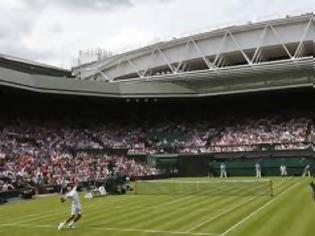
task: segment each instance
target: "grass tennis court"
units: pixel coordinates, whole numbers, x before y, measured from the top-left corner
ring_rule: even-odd
[[[83,217],[80,221],[77,229],[58,231],[57,226],[70,212],[70,202],[61,204],[58,196],[49,197],[35,200],[21,201],[0,206],[0,236],[73,235],[77,236],[86,235],[140,236],[159,235],[163,236],[170,235],[185,235],[189,236],[200,235],[256,236],[309,236],[315,234],[315,204],[312,200],[309,185],[310,179],[294,178],[289,178],[282,181],[280,178],[273,178],[274,192],[274,197],[267,195],[252,195],[245,196],[229,195],[225,196],[221,195],[134,195],[110,196],[88,200],[81,197],[83,212]],[[208,178],[190,178],[188,179],[178,179],[178,181],[189,180],[197,180],[204,181]]]

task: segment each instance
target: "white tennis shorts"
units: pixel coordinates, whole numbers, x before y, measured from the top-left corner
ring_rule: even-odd
[[[72,206],[71,209],[71,215],[76,215],[81,214],[81,208],[77,206]]]

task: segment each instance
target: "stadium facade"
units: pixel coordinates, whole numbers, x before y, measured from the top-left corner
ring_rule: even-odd
[[[233,26],[160,43],[109,57],[93,62],[74,67],[71,71],[4,55],[0,55],[0,85],[42,93],[82,95],[97,97],[128,98],[192,97],[203,97],[216,95],[295,88],[314,88],[315,62],[314,58],[315,46],[315,18],[314,13],[238,26]]]

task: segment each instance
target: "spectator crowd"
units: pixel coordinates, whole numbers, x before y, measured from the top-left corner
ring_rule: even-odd
[[[64,181],[99,179],[109,178],[115,171],[119,171],[131,177],[159,174],[158,170],[151,168],[144,163],[137,162],[121,154],[90,154],[85,150],[117,149],[122,148],[127,149],[129,154],[191,153],[203,153],[241,151],[263,150],[271,148],[280,150],[312,148],[314,129],[312,116],[306,116],[286,118],[278,116],[269,116],[261,118],[235,118],[191,121],[183,120],[173,120],[157,121],[143,120],[141,124],[133,122],[112,121],[108,122],[79,119],[49,120],[15,119],[1,119],[0,124],[0,180],[0,190],[14,188],[6,179],[17,181],[26,179],[36,185],[47,184],[60,184]]]

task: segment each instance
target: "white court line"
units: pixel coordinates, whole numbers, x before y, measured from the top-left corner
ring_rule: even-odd
[[[15,218],[15,223],[23,224],[24,223],[28,223],[29,221],[40,220],[40,219],[58,216],[58,215],[67,213],[69,210],[68,206],[67,205],[65,209],[64,207],[39,213],[28,215],[28,218],[25,218],[25,216],[20,216]],[[97,204],[101,201],[94,201],[96,202],[92,202],[87,206],[83,209],[92,210],[99,208],[99,204]],[[123,199],[114,199],[110,202],[105,202],[107,203],[102,206],[109,206],[110,204],[129,200],[126,198]]]
[[[166,206],[172,204],[176,202],[178,202],[182,201],[186,199],[192,198],[192,196],[191,195],[187,196],[178,198],[175,199],[170,201],[166,199],[166,201],[164,202],[162,202],[156,206],[158,208]],[[92,214],[92,217],[89,217],[89,220],[94,219],[95,219],[99,218],[99,214]],[[139,206],[139,209],[144,209],[142,210],[146,211],[151,208],[147,208]],[[115,206],[112,208],[126,208],[126,206]],[[128,211],[129,209],[134,210],[135,207],[130,206],[132,207],[129,208],[128,206]],[[132,195],[135,196],[141,196],[139,195]],[[164,198],[159,198],[162,199]]]
[[[194,230],[210,222],[227,213],[243,205],[256,198],[258,197],[256,196],[249,199],[244,200],[246,201],[241,201],[240,203],[236,205],[231,208],[227,208],[227,210],[221,212],[221,213],[214,216],[208,219],[193,227],[186,231],[187,233],[191,233]]]
[[[271,200],[266,203],[262,206],[256,210],[254,211],[246,217],[242,219],[242,220],[237,223],[221,234],[219,235],[222,236],[227,235],[227,234],[240,225],[262,210],[266,208],[266,207],[272,203],[280,197],[292,189],[300,183],[296,183],[290,187]]]
[[[128,207],[128,210],[132,210],[147,209],[160,209],[160,206],[158,205],[156,206],[140,206]],[[191,211],[191,207],[190,206],[182,207],[176,207],[176,206],[173,208],[169,208],[169,210],[186,209],[190,209]],[[116,206],[111,208],[115,209],[126,209],[126,207],[122,206]],[[226,209],[227,208],[213,208],[213,210],[215,210],[222,211]],[[166,211],[168,209],[167,207]]]
[[[170,180],[167,181],[151,180],[138,181],[138,182],[147,183],[147,182],[152,183],[197,183],[195,184],[202,183],[200,184],[207,183],[213,184],[232,183],[237,183],[241,182],[246,183],[259,183],[268,182],[271,180],[269,179],[265,179],[261,178],[263,179],[238,179],[233,180],[233,179],[228,180],[230,179],[223,180],[225,179],[219,180],[208,180],[192,181],[188,181]]]
[[[158,207],[158,208],[167,206],[177,202],[181,202],[182,200],[194,198],[195,196],[199,196],[197,195],[191,194],[193,195],[189,195],[182,197],[180,197],[174,200],[168,201],[170,202],[163,203],[159,205],[155,206],[157,207]],[[218,198],[218,196],[214,196],[214,198]]]
[[[147,210],[151,208],[139,205],[141,206],[133,206],[131,205],[135,205],[135,202],[130,202],[130,204],[131,206],[122,205],[123,206],[112,206],[114,207],[109,206],[111,210],[112,209],[123,209],[134,210],[141,209],[139,210],[149,211]],[[103,212],[98,213],[100,214],[92,214],[92,217],[89,217],[88,220],[89,221],[93,220],[98,219],[103,216]],[[165,203],[169,203],[169,201],[163,197],[160,197],[157,199],[162,200],[162,201],[160,205],[164,205]],[[141,201],[138,200],[136,203],[136,204],[139,203],[141,204]],[[141,195],[130,195],[136,197]],[[113,218],[117,218],[117,214],[116,216]],[[87,215],[85,212],[84,215]],[[105,215],[108,216],[110,215]],[[127,218],[129,217],[128,215]],[[135,212],[134,214],[136,214]],[[111,219],[113,219],[112,217]]]
[[[161,209],[159,208],[163,207],[174,204],[174,203],[181,202],[185,200],[187,201],[188,200],[195,197],[197,195],[186,195],[188,196],[180,197],[179,197],[175,199],[165,202],[162,203],[155,206],[149,207],[139,207],[139,209],[151,209],[149,208],[156,209]],[[99,215],[94,215],[93,213],[92,219],[96,219],[99,218]],[[190,209],[187,207],[176,207],[176,209]],[[217,208],[218,211],[224,211],[225,208]],[[132,207],[127,209],[133,209],[138,209],[138,207]],[[117,208],[126,208],[124,207],[118,206]],[[134,195],[137,196],[142,196],[140,195]],[[89,217],[89,221],[91,218],[92,217]],[[166,195],[164,196],[169,196],[167,195]],[[114,208],[116,208],[115,206]],[[215,208],[214,210],[216,210]]]
[[[128,208],[128,210],[133,209],[131,210],[141,209],[145,209],[146,211],[149,209],[161,209],[161,207],[165,207],[172,204],[179,202],[183,202],[195,197],[197,195],[187,195],[189,196],[179,197],[167,202],[164,202],[155,206],[145,207],[134,207]],[[93,220],[101,218],[99,214],[95,215],[94,213],[91,218],[90,216],[88,219],[88,223],[92,222],[91,221],[91,219]],[[120,215],[119,218],[115,217],[114,219],[118,219],[118,220],[131,218],[130,217],[128,214],[126,218],[124,215],[122,219]],[[190,209],[192,208],[186,207],[176,207],[176,209]],[[217,208],[213,210],[217,210],[220,212],[224,210],[224,208]],[[167,208],[162,211],[164,212],[163,214],[167,213],[167,209],[169,208]],[[122,208],[120,206],[116,208]],[[113,207],[115,208],[117,207]]]
[[[27,215],[30,217],[25,218],[25,216],[21,216],[14,218],[16,224],[17,223],[22,224],[27,223],[31,221],[38,220],[40,220],[44,218],[55,217],[59,215],[67,213],[69,210],[67,205],[66,208],[55,209],[48,211],[40,213],[33,214],[31,215]],[[108,201],[103,205],[101,206],[109,206],[114,203],[128,202],[130,199],[131,198],[123,197],[125,198],[121,199],[112,198],[112,201]],[[96,202],[92,202],[87,206],[85,206],[83,210],[92,210],[96,209],[100,207],[99,204],[102,201],[94,201]],[[177,199],[175,200],[180,200],[184,198],[179,198],[181,199]],[[171,203],[169,201],[165,202],[167,203]],[[163,202],[161,205],[164,204]],[[135,195],[130,195],[133,196]]]
[[[206,233],[196,233],[181,231],[174,231],[146,229],[132,228],[124,228],[118,227],[120,228],[112,227],[95,227],[86,225],[89,229],[96,230],[107,231],[111,231],[130,232],[139,232],[157,234],[161,233],[172,234],[192,235],[197,236],[218,236],[218,234]],[[8,227],[12,226],[17,227],[26,227],[45,228],[56,228],[57,231],[57,226],[55,225],[41,225],[21,224],[17,224],[11,223],[9,224],[0,224],[0,226],[4,227]],[[82,229],[84,228],[83,226]]]
[[[231,208],[227,208],[227,210],[223,211],[219,214],[212,217],[191,228],[187,231],[185,232],[191,232],[196,229],[210,222],[227,213],[247,203],[250,201],[251,201],[258,197],[259,196],[255,196],[248,199],[245,199],[245,201],[241,201],[240,203],[236,205]],[[277,187],[278,187],[282,185],[284,183],[281,183],[276,186]]]

